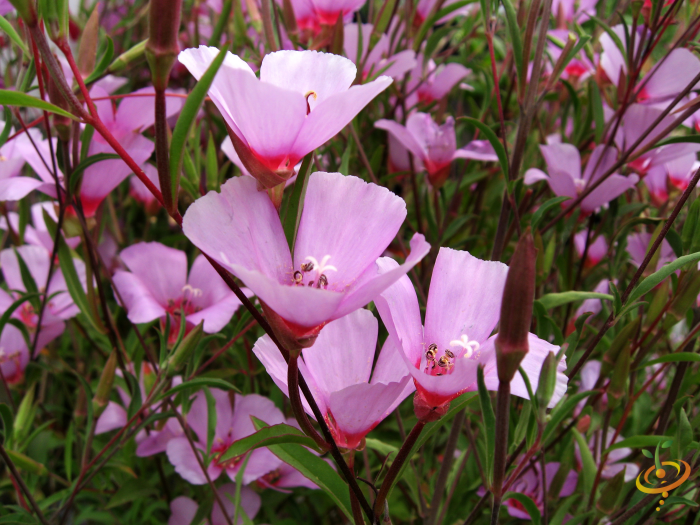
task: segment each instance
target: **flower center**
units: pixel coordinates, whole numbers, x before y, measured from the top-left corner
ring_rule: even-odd
[[[333,271],[337,271],[336,267],[327,263],[331,257],[330,255],[325,255],[320,262],[314,256],[308,256],[303,260],[307,261],[300,265],[300,269],[295,271],[293,275],[293,283],[298,286],[305,285],[318,288],[326,289],[329,283],[326,272]]]
[[[13,360],[17,361],[17,365],[19,360],[20,351],[16,351],[9,354],[5,352],[3,347],[0,347],[0,363],[4,363]]]
[[[573,179],[577,194],[578,194],[582,193],[585,189],[586,185],[586,181],[584,179],[580,178],[575,178]]]
[[[464,348],[464,355],[459,355],[463,352],[460,350],[453,351],[446,348],[438,358],[439,351],[438,346],[434,343],[430,344],[425,354],[426,363],[423,372],[435,376],[449,375],[453,370],[456,360],[460,357],[468,359],[479,357],[480,344],[474,340],[469,340],[467,334],[463,334],[460,339],[451,341],[449,346]]]

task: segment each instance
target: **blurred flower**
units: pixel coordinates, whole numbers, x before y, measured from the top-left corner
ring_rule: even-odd
[[[196,258],[188,277],[186,253],[155,242],[145,243],[141,242],[130,246],[121,251],[120,256],[129,271],[118,270],[115,274],[113,280],[128,313],[129,320],[136,324],[145,323],[159,318],[164,325],[166,315],[171,315],[171,331],[170,338],[177,337],[180,327],[181,315],[185,315],[188,330],[204,321],[204,331],[208,333],[218,332],[227,324],[241,303],[202,254]]]
[[[415,390],[408,371],[393,342],[389,338],[385,343],[372,373],[375,350],[377,346],[378,324],[373,314],[364,308],[327,324],[312,348],[303,350],[299,364],[300,372],[307,382],[337,444],[342,448],[355,449],[361,446],[363,438],[400,404],[407,396]],[[287,365],[279,350],[266,334],[257,341],[253,350],[279,388],[288,396],[287,375]],[[313,417],[313,412],[302,397],[305,411]]]
[[[294,166],[308,153],[325,143],[342,129],[374,98],[393,81],[388,77],[380,77],[375,81],[359,86],[350,87],[356,76],[356,67],[350,60],[336,55],[311,51],[280,51],[264,56],[258,79],[248,64],[235,55],[228,53],[209,91],[210,95],[230,129],[231,138],[240,141],[235,147],[247,170],[256,177],[265,188],[272,188],[292,176]],[[217,48],[202,46],[182,51],[178,58],[198,80],[219,52]]]
[[[366,2],[366,0],[309,0],[313,7],[320,23],[324,25],[334,25],[339,17],[347,18],[351,17],[354,12],[359,10]]]
[[[140,179],[135,175],[130,176],[130,194],[136,201],[141,203],[149,214],[156,214],[161,207],[159,202],[156,198]],[[157,168],[149,163],[147,163],[142,166],[144,172],[147,177],[155,186],[160,191],[160,183]]]
[[[590,15],[596,15],[596,7],[599,0],[553,0],[551,8],[552,12],[560,27],[566,27],[565,22],[572,22],[583,23],[590,19]]]
[[[211,450],[206,450],[208,430],[208,410],[206,398],[203,392],[198,393],[187,416],[187,423],[198,439],[197,449],[211,458],[207,471],[211,480],[215,481],[224,471],[233,481],[247,456],[249,458],[241,481],[246,485],[279,468],[283,463],[268,448],[258,448],[248,454],[225,461],[218,460],[228,449],[232,443],[255,432],[251,415],[270,425],[285,423],[285,419],[282,413],[271,400],[256,394],[245,395],[233,394],[212,388],[211,393],[215,400],[216,426]],[[190,483],[200,485],[207,483],[205,476],[186,437],[175,437],[168,442],[166,450],[169,460],[179,474]]]
[[[533,462],[524,470],[522,474],[510,487],[510,492],[523,494],[531,498],[541,513],[544,509],[544,497],[545,491],[542,486],[542,479],[541,468],[539,462]],[[513,517],[530,521],[531,517],[522,504],[517,499],[507,499],[503,503],[509,514]],[[572,470],[567,475],[560,491],[554,498],[563,498],[572,494],[576,487],[578,479],[578,474]],[[546,491],[550,491],[550,486],[560,467],[560,462],[550,462],[545,465]],[[563,522],[567,522],[566,517]],[[483,488],[479,490],[483,492]]]
[[[608,249],[608,245],[603,235],[598,235],[595,239],[589,242],[586,258],[584,265],[586,267],[591,267],[596,265],[606,256]],[[588,237],[588,233],[586,230],[579,232],[574,236],[574,244],[579,257],[583,256],[584,251],[586,251],[586,242]]]
[[[635,479],[640,469],[636,464],[621,461],[632,453],[632,449],[625,447],[613,450],[609,453],[605,465],[601,471],[601,478],[608,479],[613,477],[623,470],[625,471],[624,477],[625,483]],[[609,427],[606,433],[606,442],[604,446],[601,442],[602,438],[602,429],[597,430],[591,437],[588,444],[591,451],[594,455],[594,459],[599,468],[601,458],[603,452],[615,443],[618,443],[625,438],[619,434],[613,443],[613,437],[615,433],[615,428]],[[577,443],[575,443],[575,451],[577,460],[581,463],[581,459],[580,450]]]
[[[255,182],[247,177],[234,177],[223,185],[220,194],[211,192],[191,205],[184,217],[183,228],[186,236],[198,247],[220,263],[246,284],[260,300],[266,315],[280,337],[285,338],[285,344],[310,346],[324,324],[344,316],[367,304],[423,258],[430,248],[421,235],[416,234],[411,242],[412,251],[402,266],[385,275],[376,275],[375,262],[394,238],[406,216],[405,202],[385,188],[367,183],[356,177],[332,173],[317,172],[310,175],[292,257],[277,210],[266,194],[258,191]]]
[[[122,101],[115,112],[110,99],[98,100],[95,103],[100,118],[107,128],[137,164],[141,166],[149,159],[155,148],[154,143],[143,136],[141,132],[153,125],[155,118],[155,100],[153,87],[147,87],[133,93]],[[80,197],[85,215],[89,217],[93,215],[104,198],[126,178],[132,171],[122,159],[102,160],[85,169],[80,188]],[[95,133],[89,147],[89,156],[104,153],[116,153],[100,134]],[[184,102],[180,97],[166,97],[166,115],[169,117],[179,112]],[[99,88],[92,88],[91,97],[106,97],[107,93]]]
[[[631,263],[638,267],[642,264],[651,245],[652,234],[644,232],[628,234],[627,241],[627,253],[629,254]],[[657,268],[663,267],[663,265],[676,259],[675,254],[671,246],[666,239],[663,239],[659,248],[659,258],[657,264]]]
[[[224,512],[233,521],[235,514],[235,499],[236,487],[235,483],[228,483],[216,488],[224,508],[223,510],[215,498],[211,518],[206,522],[212,525],[228,525]],[[191,525],[200,506],[189,497],[181,496],[171,501],[170,505],[171,515],[166,525]],[[240,509],[250,520],[254,519],[261,507],[261,498],[256,492],[245,486],[240,488]],[[243,524],[244,520],[240,515],[236,525]]]
[[[403,146],[415,156],[416,169],[425,168],[431,185],[436,188],[441,187],[447,179],[451,162],[458,158],[463,158],[490,161],[498,161],[494,150],[487,141],[475,141],[460,149],[456,149],[456,138],[453,118],[448,116],[444,124],[438,125],[428,113],[413,113],[408,118],[405,127],[394,121],[382,119],[375,123],[375,127],[389,132]]]
[[[21,199],[36,189],[43,190],[46,183],[52,184],[54,180],[48,167],[44,164],[45,160],[50,166],[51,158],[47,147],[45,151],[47,155],[43,155],[44,151],[40,146],[44,144],[44,140],[39,130],[32,128],[25,133],[20,133],[13,139],[5,143],[0,149],[0,201],[15,201]],[[20,175],[25,164],[29,164],[32,169],[39,175],[40,179]],[[0,122],[0,126],[4,127],[4,123]]]
[[[406,89],[409,94],[406,99],[406,108],[413,108],[420,102],[426,104],[440,100],[446,96],[458,82],[467,76],[472,71],[461,64],[454,62],[438,65],[431,59],[425,61],[423,55],[416,56],[417,62],[415,67],[410,74]]]
[[[3,329],[0,338],[0,371],[2,371],[3,380],[10,384],[15,384],[21,381],[24,376],[24,371],[30,359],[30,352],[21,331],[16,327],[11,324],[7,323]]]
[[[505,264],[480,260],[465,252],[442,247],[439,252],[433,271],[424,327],[422,326],[419,305],[415,291],[408,277],[403,277],[385,291],[374,301],[391,337],[401,349],[401,354],[414,380],[417,390],[416,396],[428,406],[441,407],[464,392],[477,390],[477,367],[483,364],[486,387],[494,391],[498,388],[494,336],[489,337],[498,323],[504,287],[508,268]],[[528,375],[532,388],[536,390],[543,361],[551,350],[556,353],[560,348],[529,334],[529,350],[521,364]],[[556,390],[549,406],[554,406],[566,391],[565,358],[558,365]],[[511,384],[512,394],[529,399],[523,378],[517,373]],[[392,271],[396,264],[392,259],[383,258],[378,261],[380,273]]]
[[[54,239],[49,232],[44,219],[44,211],[56,222],[57,216],[53,202],[43,202],[32,205],[31,210],[32,224],[25,225],[24,242],[30,245],[44,247],[49,254],[53,253]],[[19,232],[20,220],[19,214],[15,212],[8,212],[7,217],[0,217],[0,230],[8,231],[8,218],[9,220],[9,226],[15,234]],[[80,244],[81,240],[79,236],[76,236],[65,239],[68,246],[74,248]]]
[[[433,15],[438,0],[420,0],[416,7],[415,17],[413,21],[414,27],[419,27],[432,13]],[[466,5],[455,10],[436,21],[436,24],[443,24],[456,17],[466,15],[470,13],[470,11],[474,9],[474,5]],[[440,11],[459,1],[460,0],[445,0],[439,4]]]
[[[356,64],[362,66],[362,80],[375,75],[380,74],[396,79],[402,78],[405,74],[416,66],[415,52],[411,50],[404,50],[393,54],[390,47],[390,40],[388,34],[382,34],[378,41],[368,55],[371,36],[374,29],[373,24],[362,24],[362,52],[359,62],[357,56],[359,49],[359,33],[358,24],[353,23],[345,25],[344,32],[344,48],[346,56]]]
[[[571,80],[575,79],[580,82],[594,74],[596,70],[595,66],[583,51],[580,51],[577,56],[573,57],[564,68],[560,77],[565,80]],[[560,57],[564,46],[572,33],[566,29],[555,29],[548,31],[547,51],[551,58],[551,62],[546,62],[545,66],[547,74],[551,74],[555,65]],[[528,79],[531,75],[532,64],[528,64]],[[553,42],[552,38],[558,40],[558,43]],[[553,2],[553,7],[556,2]]]
[[[556,196],[566,196],[574,199],[612,167],[617,159],[617,152],[616,148],[598,145],[591,154],[584,171],[581,176],[581,159],[578,149],[572,144],[555,143],[547,145],[541,145],[540,148],[548,168],[549,174],[535,168],[528,169],[524,178],[525,184],[530,185],[545,179]],[[584,212],[591,213],[636,185],[639,179],[635,174],[627,177],[614,173],[582,200],[580,207]]]
[[[572,320],[573,321],[580,316],[587,312],[592,313],[595,317],[602,309],[602,299],[586,299],[576,311]],[[610,281],[607,279],[602,279],[593,290],[593,292],[602,293],[609,293],[610,289]]]
[[[0,265],[10,293],[0,289],[0,314],[6,312],[13,302],[20,297],[20,292],[27,292],[21,274],[20,265],[15,250],[25,263],[39,291],[43,294],[51,264],[50,253],[42,246],[25,245],[0,251]],[[64,332],[66,320],[78,315],[79,310],[68,292],[66,282],[60,269],[55,269],[46,292],[49,296],[43,316],[36,348],[37,352]],[[11,316],[22,322],[32,335],[36,332],[39,316],[30,301],[25,301]],[[86,286],[85,266],[79,259],[73,259],[76,271],[84,287]]]

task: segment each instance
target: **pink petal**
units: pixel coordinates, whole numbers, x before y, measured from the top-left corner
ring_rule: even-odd
[[[683,48],[677,48],[670,52],[663,62],[650,73],[651,77],[644,85],[643,90],[650,99],[664,99],[672,97],[681,92],[700,72],[700,61],[690,50]]]
[[[286,464],[284,464],[278,468],[280,475],[279,479],[272,488],[289,488],[304,487],[312,489],[318,489],[318,486],[307,478],[296,469]]]
[[[187,269],[187,257],[185,253],[156,242],[142,243],[133,244],[120,252],[120,257],[129,270],[142,281],[154,299],[162,306],[166,306],[169,300],[179,299],[186,283]]]
[[[235,295],[228,287],[204,256],[200,255],[196,258],[189,275],[188,284],[196,291],[189,295],[192,304],[202,310],[187,316],[187,320],[195,325],[204,320],[204,331],[208,333],[215,333],[222,329],[229,321],[241,303]]]
[[[231,425],[233,439],[237,440],[252,434],[256,431],[250,416],[254,416],[263,421],[269,425],[273,425],[286,422],[284,416],[271,400],[265,397],[255,394],[251,394],[243,396],[237,394],[235,400],[235,409]]]
[[[306,366],[327,403],[331,394],[352,385],[369,382],[376,346],[378,331],[378,323],[371,311],[360,309],[326,325],[311,348],[304,349],[302,353]]]
[[[468,75],[472,71],[459,63],[448,63],[443,68],[439,68],[437,73],[432,79],[430,87],[430,92],[434,99],[441,99],[448,94],[457,83]]]
[[[616,198],[628,190],[635,187],[639,180],[638,176],[633,174],[626,177],[617,174],[613,174],[602,183],[581,202],[581,208],[585,211],[593,211],[602,205]]]
[[[404,275],[386,289],[374,301],[380,315],[391,337],[395,338],[395,343],[401,350],[401,356],[405,353],[412,367],[417,367],[423,354],[423,329],[419,305],[414,286],[408,277]],[[377,264],[380,273],[385,273],[400,266],[392,258],[384,257],[377,260]],[[383,369],[379,360],[375,371],[375,375],[380,373]]]
[[[529,185],[535,184],[537,182],[544,180],[549,181],[549,177],[546,173],[539,169],[535,168],[530,168],[525,172],[524,177],[524,184]]]
[[[171,439],[168,443],[166,451],[169,461],[174,467],[176,472],[185,480],[195,485],[203,485],[207,483],[205,475],[196,458],[186,437]],[[211,480],[214,481],[218,478],[222,470],[215,462],[211,462],[207,470]]]
[[[504,285],[508,268],[504,263],[479,260],[467,252],[441,248],[438,254],[433,272],[426,311],[425,330],[425,342],[429,344],[436,343],[439,349],[452,348],[450,342],[466,334],[470,340],[481,342],[486,340],[498,322]]]
[[[306,97],[312,114],[316,107],[333,95],[347,91],[355,80],[357,69],[351,60],[335,54],[312,51],[277,51],[266,55],[263,60],[260,71],[260,81],[269,84],[307,96],[309,92],[315,93],[316,97],[312,96]]]
[[[166,310],[155,298],[152,294],[148,286],[138,277],[131,273],[123,271],[117,271],[113,277],[114,284],[119,293],[124,304],[122,306],[127,310],[129,320],[135,324],[146,323],[165,316]]]
[[[146,87],[133,92],[132,95],[151,95],[149,96],[143,96],[125,97],[117,109],[116,120],[130,130],[140,132],[153,125],[155,121],[155,89],[152,87]],[[184,104],[184,98],[167,96],[167,94],[174,94],[172,90],[167,90],[166,93],[166,118],[170,118],[178,113]]]
[[[244,472],[242,478],[243,484],[249,484],[261,477],[277,469],[283,462],[278,458],[267,448],[260,448],[251,452]],[[235,467],[227,469],[227,473],[230,479],[234,481],[239,471],[243,466],[243,462],[239,462]]]
[[[386,64],[391,64],[381,74],[395,79],[401,78],[408,72],[412,70],[417,64],[415,51],[409,50],[404,50],[379,62],[379,66],[375,67],[375,71],[381,71],[382,68],[386,67]]]
[[[341,130],[372,100],[392,83],[392,78],[382,76],[374,81],[366,84],[353,86],[346,91],[333,94],[317,106],[306,118],[292,149],[292,157],[300,159],[310,152],[323,144],[333,137]]]
[[[237,166],[243,175],[251,176],[250,174],[243,164],[234,147],[230,137],[227,136],[224,140],[221,145],[221,149],[224,154]]]
[[[12,177],[12,178],[0,180],[0,201],[16,201],[22,199],[32,191],[36,189],[44,183],[42,181],[28,177]]]
[[[408,129],[400,124],[396,122],[384,119],[381,119],[374,123],[376,128],[386,130],[404,147],[420,159],[425,159],[427,154]]]
[[[170,506],[171,514],[167,525],[190,525],[198,510],[199,506],[195,501],[187,497],[181,496],[171,501]]]
[[[224,507],[223,511],[215,499],[211,517],[212,521],[211,525],[226,525],[228,522],[224,515],[224,510],[232,520],[235,514],[235,507],[234,503],[235,499],[236,487],[235,483],[228,483],[218,488],[218,493]],[[250,520],[254,519],[261,506],[261,498],[256,492],[247,487],[243,486],[240,490],[240,508]],[[239,515],[239,523],[242,523],[242,519]]]
[[[498,157],[490,143],[486,140],[473,140],[464,147],[455,151],[454,158],[463,158],[485,161],[498,162]]]
[[[228,392],[213,387],[210,391],[215,401],[215,409],[217,416],[217,421],[215,431],[215,439],[219,439],[223,441],[227,441],[233,425],[234,417]],[[208,426],[208,406],[206,396],[203,391],[198,392],[187,417],[188,424],[195,433],[202,444],[207,444]]]
[[[100,416],[97,421],[95,429],[95,434],[102,434],[125,426],[127,422],[127,414],[125,409],[121,406],[113,401],[109,401],[104,411]]]
[[[4,353],[3,359],[0,362],[0,368],[6,380],[10,385],[19,382],[23,377],[25,369],[30,359],[30,352],[21,331],[11,324],[7,324],[3,329],[0,339],[0,345],[3,349]]]
[[[540,149],[545,159],[551,177],[553,177],[555,172],[567,174],[570,178],[575,179],[581,178],[581,159],[577,148],[573,144],[558,143],[560,144],[541,145]]]
[[[0,264],[8,287],[12,290],[17,290],[26,291],[23,282],[19,266],[19,262],[14,251],[15,249],[25,263],[38,288],[45,287],[50,264],[49,255],[43,247],[28,245],[24,245],[11,249],[6,249],[0,252]]]
[[[594,182],[600,178],[604,174],[614,165],[617,160],[617,149],[613,147],[608,147],[605,145],[597,145],[590,156],[583,174],[583,179],[587,181]]]

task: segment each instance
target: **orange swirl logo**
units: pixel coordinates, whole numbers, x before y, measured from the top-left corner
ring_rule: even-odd
[[[655,464],[639,474],[636,480],[636,487],[642,492],[648,494],[661,494],[663,498],[668,498],[669,492],[683,484],[689,477],[691,473],[691,466],[683,460],[659,462],[659,448],[667,448],[671,446],[672,441],[667,441],[662,444],[657,445],[656,453],[653,455],[649,452],[643,449],[644,455],[655,460]],[[652,471],[657,479],[656,483],[650,482],[649,477]],[[665,502],[662,498],[656,511],[660,511]],[[664,469],[663,466],[672,467],[675,469]],[[674,477],[665,479],[669,474]]]

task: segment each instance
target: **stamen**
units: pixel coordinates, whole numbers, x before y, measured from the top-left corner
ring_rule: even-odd
[[[316,101],[318,97],[316,92],[312,90],[310,90],[304,95],[306,100],[307,108],[307,116],[311,111],[311,109],[308,101],[310,96],[313,96],[314,101],[315,99]]]
[[[303,273],[300,271],[295,271],[294,274],[293,278],[296,285],[297,284],[298,285],[303,283]]]
[[[187,284],[180,290],[184,293],[185,292],[190,292],[191,295],[196,298],[197,297],[201,296],[203,293],[201,289],[195,288],[190,285],[191,284]]]

